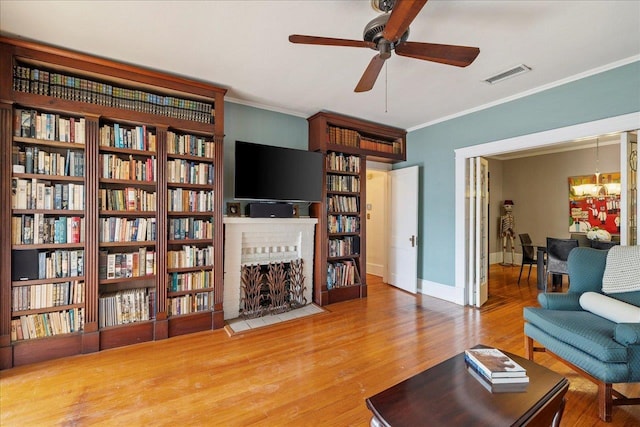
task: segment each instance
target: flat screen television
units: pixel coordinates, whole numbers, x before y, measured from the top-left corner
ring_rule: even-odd
[[[237,199],[286,202],[320,202],[322,198],[322,173],[323,157],[322,153],[240,141],[236,141],[235,150],[235,186],[234,197]]]

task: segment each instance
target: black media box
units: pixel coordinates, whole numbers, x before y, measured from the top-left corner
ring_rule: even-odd
[[[12,281],[31,280],[38,279],[39,265],[39,256],[37,250],[14,250],[12,253]]]
[[[252,218],[294,218],[294,212],[293,205],[288,203],[248,203],[246,206],[246,215]]]

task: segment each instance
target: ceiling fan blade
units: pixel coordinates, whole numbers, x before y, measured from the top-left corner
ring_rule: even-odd
[[[395,51],[397,55],[461,67],[465,67],[469,65],[475,60],[481,50],[477,47],[473,47],[450,45],[414,42],[404,42],[395,47]]]
[[[383,32],[383,37],[393,43],[399,39],[404,34],[411,23],[427,2],[427,0],[396,0],[395,4],[392,10],[391,14]]]
[[[355,47],[362,47],[375,48],[375,43],[363,41],[344,39],[324,37],[301,35],[294,34],[289,36],[290,43],[317,45],[336,46]]]
[[[363,74],[354,91],[357,92],[363,92],[368,91],[372,89],[375,83],[383,65],[386,59],[384,59],[378,54],[373,57],[367,68]]]

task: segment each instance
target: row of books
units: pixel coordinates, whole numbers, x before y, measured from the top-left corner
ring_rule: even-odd
[[[148,182],[155,182],[156,178],[157,162],[155,157],[151,157],[144,159],[135,159],[131,155],[127,158],[123,158],[115,154],[100,154],[100,178],[111,179],[132,180]]]
[[[157,202],[156,192],[151,192],[140,188],[128,187],[122,189],[109,189],[101,188],[98,192],[98,203],[100,210],[131,211],[145,211],[147,212],[156,210]]]
[[[213,287],[213,271],[209,270],[201,270],[203,271],[180,273],[175,272],[169,274],[168,283],[168,290],[171,292],[175,292],[192,290],[209,288]]]
[[[37,314],[20,316],[20,318],[11,320],[11,340],[14,341],[43,338],[58,335],[82,331],[84,326],[84,308],[72,308],[74,309]]]
[[[182,135],[168,130],[167,135],[167,153],[172,154],[189,155],[213,159],[215,154],[215,143],[202,137],[191,135]]]
[[[85,197],[84,184],[68,183],[53,183],[37,179],[26,179],[14,178],[12,181],[12,209],[45,209],[68,210],[84,210],[85,204]]]
[[[211,163],[201,163],[179,159],[175,159],[167,161],[167,181],[171,183],[182,183],[208,185],[212,185],[214,178],[214,165]]]
[[[179,218],[169,218],[169,227],[168,238],[171,240],[194,239],[213,239],[213,223],[211,219]]]
[[[360,250],[360,241],[359,237],[355,236],[350,236],[337,239],[333,238],[329,239],[328,246],[328,257],[337,257],[353,255],[359,254]]]
[[[400,141],[388,141],[366,137],[361,137],[359,145],[361,149],[366,150],[388,153],[398,154],[402,154],[402,145]]]
[[[348,212],[357,213],[359,210],[359,205],[358,198],[354,196],[345,196],[333,195],[327,198],[328,212]]]
[[[153,276],[155,273],[155,267],[156,255],[154,251],[141,247],[136,251],[111,253],[106,250],[99,250],[99,270],[98,268],[99,279],[106,280],[136,277]]]
[[[397,140],[393,141],[384,140],[362,135],[358,131],[341,128],[328,125],[328,143],[354,147],[358,147],[364,150],[374,151],[388,153],[400,154],[402,149],[401,142]]]
[[[13,155],[13,165],[12,169],[14,173],[40,174],[44,175],[82,177],[85,175],[84,171],[85,167],[84,152],[67,149],[66,152],[48,151],[36,146],[25,146],[15,145],[12,147]]]
[[[184,245],[181,250],[173,250],[167,251],[167,267],[170,268],[203,267],[213,266],[214,252],[213,246],[209,246],[201,248],[194,246],[190,246]]]
[[[131,127],[126,127],[114,122],[114,125],[104,124],[100,129],[99,145],[102,146],[156,152],[156,135],[151,131],[146,129],[146,125]]]
[[[85,130],[86,126],[84,118],[76,118],[72,117],[68,118],[62,117],[58,114],[44,113],[40,113],[36,110],[14,109],[14,124],[13,126],[14,136],[40,139],[44,140],[85,144]]]
[[[108,217],[106,218],[100,218],[98,223],[99,231],[99,236],[100,242],[137,242],[152,241],[156,240],[156,218],[137,218],[131,219],[115,217]]]
[[[79,277],[84,276],[84,249],[66,250],[42,251],[38,253],[39,260],[38,279],[51,279],[56,278]]]
[[[214,195],[213,191],[205,190],[196,191],[179,188],[168,190],[168,208],[169,212],[213,212],[214,208]]]
[[[69,305],[74,304],[83,304],[85,297],[85,285],[84,281],[75,281],[24,286],[17,286],[12,289],[12,311],[20,311],[45,308]]]
[[[12,216],[12,244],[17,245],[80,243],[84,242],[84,218],[75,216],[71,217],[45,217],[44,214],[36,214],[32,215]]]
[[[328,126],[328,137],[329,143],[355,147],[359,146],[360,135],[357,131],[333,126]]]
[[[169,316],[174,316],[210,310],[210,305],[213,301],[213,292],[204,292],[193,295],[190,294],[171,298],[170,297],[168,306]]]
[[[101,295],[99,299],[99,327],[101,328],[150,320],[155,316],[155,292],[153,289],[141,288],[126,290]]]
[[[529,382],[529,378],[524,368],[501,351],[495,348],[473,348],[465,350],[464,357],[470,372],[477,375],[477,379],[491,391],[501,391],[500,388],[495,386],[508,385],[522,385],[526,386]],[[504,388],[503,386],[502,391],[513,391],[517,391],[510,388]]]
[[[326,161],[327,169],[333,171],[338,171],[356,173],[360,173],[360,158],[356,156],[346,155],[342,153],[329,152],[326,157]]]
[[[360,220],[358,216],[336,215],[328,215],[328,233],[355,233],[359,232],[360,228]]]
[[[34,67],[23,64],[15,64],[13,78],[13,90],[49,96],[64,99],[118,108],[205,123],[214,123],[214,105],[209,103],[121,87],[107,83]]]
[[[327,265],[327,288],[330,289],[351,286],[359,283],[360,280],[358,270],[354,260],[346,260],[345,261],[335,262],[329,262]]]
[[[360,192],[360,181],[358,176],[351,176],[331,175],[327,175],[327,188],[329,191]]]

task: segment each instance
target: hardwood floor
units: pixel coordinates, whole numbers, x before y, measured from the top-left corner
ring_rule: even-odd
[[[166,425],[276,426],[281,425],[367,426],[370,418],[364,399],[479,343],[495,346],[520,355],[524,354],[522,306],[536,304],[535,268],[529,286],[524,278],[520,286],[516,285],[519,267],[492,266],[490,274],[490,299],[482,309],[467,308],[425,296],[413,296],[382,283],[374,276],[369,277],[369,298],[329,305],[329,312],[229,337],[224,330],[211,331],[0,371],[0,426]],[[535,360],[566,376],[570,384],[562,426],[635,426],[640,424],[640,407],[614,407],[612,424],[600,422],[597,416],[596,387],[550,356],[541,354]],[[640,384],[619,388],[632,395],[640,395]]]

